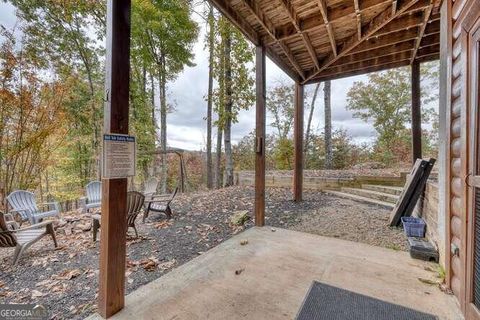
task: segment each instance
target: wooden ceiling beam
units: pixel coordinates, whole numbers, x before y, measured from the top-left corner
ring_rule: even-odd
[[[331,45],[334,56],[337,56],[337,45],[335,40],[335,36],[330,21],[329,23],[328,14],[328,9],[326,4],[326,0],[317,0],[317,4],[320,10],[328,35]]]
[[[334,53],[326,58],[322,64],[321,68],[317,71],[308,77],[304,82],[306,82],[320,74],[324,70],[334,63],[340,58],[347,54],[359,45],[368,38],[373,35],[379,30],[385,26],[393,20],[398,17],[406,11],[411,7],[419,2],[418,0],[409,0],[399,7],[394,15],[390,9],[390,8],[384,11],[378,15],[366,26],[361,39],[359,40],[356,34],[351,36],[345,43],[341,52],[335,55]]]
[[[409,60],[411,56],[411,50],[410,50],[379,57],[375,57],[365,60],[348,64],[337,66],[332,66],[325,70],[321,75],[327,75],[333,72],[343,73],[355,70],[367,68],[371,66],[383,65],[384,64],[393,63],[399,61]]]
[[[234,9],[230,6],[226,0],[209,0],[216,8],[219,12],[230,20],[232,24],[238,28],[255,46],[261,45],[262,42],[258,34],[243,18],[239,16],[238,11]],[[266,49],[267,55],[274,62],[288,75],[295,81],[301,81],[299,74],[290,66],[281,59],[272,49],[267,47]]]
[[[316,53],[307,34],[301,31],[301,29],[299,25],[293,8],[291,4],[290,0],[280,0],[281,3],[284,9],[287,13],[290,20],[292,24],[297,31],[297,33],[301,34],[302,40],[304,43],[312,60],[318,70],[320,68],[320,64]]]
[[[434,61],[439,59],[440,54],[439,53],[435,53],[433,54],[420,57],[416,56],[418,57],[415,59],[415,61],[420,63]]]
[[[324,24],[319,22],[323,20],[322,14],[309,16],[310,17],[298,21],[300,27],[302,32],[309,32],[319,30],[325,28]],[[356,14],[354,6],[342,6],[344,7],[331,8],[329,11],[329,20],[331,24],[347,17],[355,18],[354,14]],[[359,0],[359,7],[361,13],[364,11],[377,8],[382,8],[391,3],[391,0]],[[277,38],[280,40],[287,40],[298,36],[297,30],[289,25],[285,25],[276,28],[277,34]],[[413,6],[408,10],[403,13],[405,14],[413,13],[424,10],[427,7],[421,1],[420,5]]]
[[[417,52],[417,58],[435,54],[438,54],[439,52],[439,43],[436,44],[431,46],[423,47],[425,48],[420,48]]]
[[[432,12],[434,4],[435,4],[433,0],[430,0],[430,4],[428,8],[424,11],[424,20],[422,25],[420,28],[418,36],[415,47],[414,48],[410,62],[413,63],[415,59],[422,40]]]
[[[374,36],[380,36],[395,32],[402,30],[406,31],[412,28],[415,28],[423,24],[423,15],[420,13],[415,13],[411,15],[404,15],[397,18],[375,33]]]
[[[398,44],[394,44],[376,49],[361,52],[348,55],[338,60],[333,66],[337,66],[349,64],[383,56],[387,56],[395,53],[407,51],[412,51],[415,43],[414,39],[408,41],[402,42]]]
[[[260,45],[260,39],[256,31],[249,25],[244,21],[244,19],[239,16],[236,10],[235,10],[229,6],[227,0],[209,0],[219,11],[223,15],[229,19],[254,45]]]
[[[366,41],[365,41],[350,52],[349,54],[367,51],[367,52],[371,50],[388,46],[395,44],[401,43],[407,41],[415,40],[418,33],[417,29],[413,28],[407,31],[401,30],[390,34],[378,36],[379,37],[373,37]]]
[[[357,28],[358,38],[360,41],[362,34],[362,21],[360,8],[359,4],[359,0],[354,0],[354,5],[356,17],[357,23]]]
[[[327,74],[322,73],[322,77],[317,77],[308,81],[308,82],[304,84],[310,84],[319,82],[323,82],[328,80],[332,80],[360,75],[361,75],[373,72],[377,72],[395,68],[404,67],[409,65],[409,59],[406,60],[376,65],[367,67],[368,68],[354,69],[350,70],[343,73],[334,72]]]
[[[249,11],[255,18],[262,27],[267,33],[282,50],[291,64],[295,69],[303,80],[306,78],[302,69],[294,57],[292,53],[288,48],[283,42],[278,40],[276,34],[275,30],[272,24],[269,20],[261,11],[258,6],[257,2],[253,0],[242,0],[242,2]]]
[[[437,21],[433,21],[435,22],[431,22],[427,23],[427,26],[424,33],[424,37],[426,35],[437,33],[440,33],[440,23]]]
[[[396,14],[397,6],[397,0],[392,0],[392,15],[395,15]]]

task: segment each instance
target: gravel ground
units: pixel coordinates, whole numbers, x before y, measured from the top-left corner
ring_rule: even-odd
[[[130,238],[127,244],[127,293],[157,278],[206,251],[241,231],[252,226],[252,221],[247,222],[244,227],[231,226],[229,222],[232,212],[244,210],[252,213],[254,191],[253,187],[233,187],[211,192],[179,195],[173,203],[174,218],[168,221],[161,215],[151,215],[145,224],[141,223],[141,216],[137,221],[140,237],[136,239]],[[60,246],[59,250],[53,250],[52,240],[46,238],[29,249],[15,268],[10,267],[11,257],[13,250],[0,250],[0,303],[41,303],[51,310],[55,319],[81,319],[95,311],[95,304],[98,273],[98,243],[93,245],[90,231],[79,232],[68,236],[59,234],[58,238]],[[313,191],[304,191],[304,202],[298,203],[291,202],[292,195],[290,189],[272,188],[267,190],[266,223],[271,226],[285,228],[376,245],[398,250],[406,250],[406,240],[401,230],[386,227],[389,211],[376,206],[361,203]]]

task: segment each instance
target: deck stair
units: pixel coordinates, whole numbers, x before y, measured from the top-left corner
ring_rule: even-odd
[[[327,190],[326,192],[340,197],[362,202],[378,205],[388,209],[393,209],[403,189],[402,187],[396,187],[380,185],[364,184],[359,188],[344,187],[339,190]]]

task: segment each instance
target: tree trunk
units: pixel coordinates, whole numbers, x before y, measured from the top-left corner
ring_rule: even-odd
[[[153,74],[150,74],[151,90],[151,101],[152,107],[151,114],[153,127],[156,128],[156,125],[155,120],[156,122],[155,115],[155,89],[154,78]]]
[[[233,104],[232,97],[232,82],[231,53],[231,36],[229,32],[227,32],[225,42],[225,110],[225,116],[224,139],[225,157],[226,161],[225,168],[225,173],[226,177],[225,186],[231,186],[234,184],[233,169],[233,161],[231,139],[232,111]]]
[[[214,6],[210,5],[210,9],[208,17],[209,33],[209,76],[208,83],[207,118],[207,144],[206,148],[207,158],[207,188],[212,189],[213,185],[213,174],[212,151],[212,113],[213,91],[213,79],[214,57],[214,44],[215,38],[214,22],[213,7]]]
[[[223,180],[221,167],[222,153],[222,136],[223,130],[219,127],[217,127],[217,137],[216,152],[216,156],[215,177],[215,185],[216,189],[220,189],[223,185]]]
[[[324,91],[325,125],[325,169],[332,169],[333,161],[332,138],[332,130],[331,107],[331,81],[327,80],[324,84]]]
[[[306,161],[307,157],[308,149],[310,140],[311,124],[315,107],[315,104],[320,86],[321,83],[317,83],[316,87],[315,88],[311,103],[308,120],[307,125],[305,138],[304,155],[304,161]]]
[[[162,62],[161,71],[159,75],[159,83],[160,105],[160,115],[161,119],[160,124],[160,143],[162,152],[161,175],[161,193],[166,193],[167,189],[167,156],[166,152],[167,146],[167,122],[166,124],[167,116],[166,89],[166,82],[164,66],[164,56],[161,56]]]

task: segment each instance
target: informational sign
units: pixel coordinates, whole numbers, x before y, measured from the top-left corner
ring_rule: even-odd
[[[136,141],[135,137],[126,135],[116,134],[104,134],[103,139],[103,178],[109,179],[120,178],[125,178],[135,176],[136,158]]]

